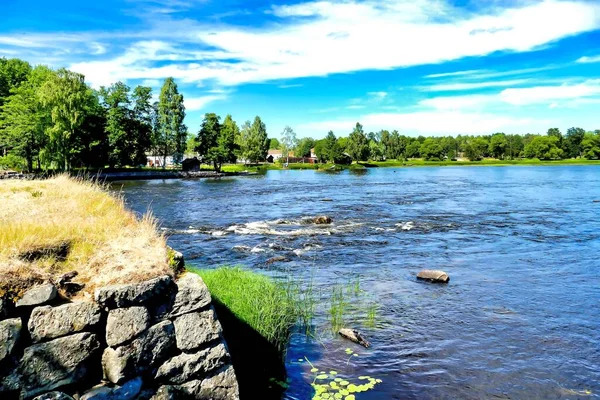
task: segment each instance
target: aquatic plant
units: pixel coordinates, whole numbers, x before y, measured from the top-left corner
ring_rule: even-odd
[[[315,391],[311,400],[333,400],[337,399],[344,400],[355,400],[358,393],[366,392],[373,389],[377,384],[382,383],[382,380],[368,376],[359,376],[355,378],[346,375],[335,370],[323,370],[315,366],[306,356],[305,359],[311,367],[310,372],[314,378],[311,385]]]

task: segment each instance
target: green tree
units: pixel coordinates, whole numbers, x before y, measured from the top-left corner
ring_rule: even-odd
[[[270,138],[269,141],[270,139],[269,145],[269,149],[280,149],[281,145],[279,140],[276,138]]]
[[[296,135],[292,128],[288,126],[285,126],[281,134],[281,138],[280,144],[282,153],[282,157],[286,157],[286,163],[290,162],[289,161],[289,152],[295,148],[297,144],[297,140]]]
[[[327,162],[329,154],[327,147],[327,140],[325,139],[320,139],[322,140],[317,140],[314,145],[315,153],[319,162],[323,163]]]
[[[465,149],[465,154],[468,159],[472,161],[478,161],[482,159],[486,154],[488,150],[489,144],[487,140],[483,137],[475,137],[468,142]]]
[[[311,149],[314,147],[315,143],[314,139],[309,137],[307,137],[299,140],[296,146],[295,151],[295,156],[298,157],[310,157]]]
[[[504,159],[505,155],[507,151],[508,143],[505,133],[497,133],[491,136],[488,148],[489,148],[489,153],[495,158],[500,159]]]
[[[339,141],[336,137],[333,131],[329,131],[327,135],[324,140],[324,152],[323,157],[318,157],[324,159],[325,161],[329,161],[335,163],[342,158],[343,152],[340,146]],[[316,145],[315,147],[315,153],[317,150]]]
[[[17,88],[22,82],[26,81],[31,71],[31,66],[25,61],[18,59],[12,59],[0,58],[0,108],[4,103],[5,99],[10,95],[11,90]]]
[[[129,131],[131,124],[129,107],[131,103],[129,96],[130,88],[122,82],[118,82],[107,88],[101,87],[100,92],[106,112],[106,131],[108,135],[109,153],[109,164],[111,167],[129,165],[133,159],[134,148]]]
[[[269,142],[265,125],[262,121],[259,116],[256,116],[251,126],[249,120],[242,128],[241,135],[242,133],[242,153],[244,159],[254,163],[265,159],[268,152]]]
[[[421,143],[417,140],[410,140],[410,142],[407,146],[405,156],[406,154],[406,158],[416,158],[420,157],[420,151]]]
[[[554,136],[536,136],[530,143],[525,146],[524,151],[524,156],[527,158],[537,158],[541,160],[557,159],[561,158],[563,154],[563,150],[558,147],[559,139]]]
[[[425,160],[434,161],[438,161],[442,160],[443,156],[443,148],[437,140],[433,138],[427,138],[421,145],[419,150],[420,154]]]
[[[179,94],[177,86],[173,78],[167,78],[162,86],[157,107],[157,122],[156,127],[157,131],[153,136],[155,141],[154,146],[158,151],[158,155],[163,156],[163,168],[165,168],[167,156],[173,155],[174,164],[179,164],[183,156],[186,147],[187,133],[187,129],[183,123],[185,115],[185,107],[183,101],[183,96]]]
[[[134,106],[132,112],[132,125],[130,134],[134,137],[131,138],[133,150],[132,159],[134,165],[142,165],[146,164],[146,152],[150,149],[152,142],[152,121],[153,107],[151,103],[152,95],[152,88],[138,85],[133,92],[132,98]]]
[[[375,161],[383,161],[385,158],[385,154],[384,147],[381,143],[376,140],[370,140],[369,143],[369,159]]]
[[[581,144],[585,136],[585,130],[581,128],[572,127],[567,130],[566,137],[563,141],[562,148],[566,156],[570,158],[580,157],[582,154],[582,148]]]
[[[240,137],[240,132],[239,128],[236,123],[232,118],[232,117],[229,113],[225,118],[221,126],[221,134],[219,138],[219,147],[221,147],[224,155],[225,162],[235,163],[237,158],[238,151],[239,149],[236,140]]]
[[[346,149],[347,152],[354,161],[358,161],[367,160],[369,153],[369,147],[367,138],[364,133],[363,128],[361,124],[357,122],[353,132],[349,135],[347,144]]]
[[[220,171],[223,163],[229,161],[232,157],[234,142],[233,132],[227,132],[227,139],[223,134],[219,116],[214,113],[206,113],[202,122],[201,127],[196,139],[197,145],[195,149],[201,158],[202,162],[207,163],[212,163],[215,171]]]
[[[586,133],[583,140],[581,144],[583,153],[583,156],[587,159],[600,159],[600,131],[596,130],[594,133],[590,132]]]
[[[0,110],[0,126],[4,127],[0,133],[0,142],[9,147],[14,155],[22,157],[26,160],[27,170],[32,172],[34,160],[37,160],[37,168],[41,169],[40,154],[48,142],[47,131],[51,124],[50,111],[44,107],[39,96],[38,91],[50,77],[53,73],[50,69],[44,66],[40,66],[33,69],[26,79],[18,86],[11,89],[12,94],[6,99]]]
[[[58,157],[59,166],[65,170],[70,170],[72,157],[77,154],[80,149],[74,147],[78,130],[85,121],[89,104],[94,101],[93,91],[85,83],[83,75],[60,68],[57,72],[50,77],[39,90],[40,96],[43,106],[49,108],[52,122],[49,132],[50,144]]]

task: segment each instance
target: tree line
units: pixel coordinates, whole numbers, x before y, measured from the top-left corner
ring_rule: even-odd
[[[581,128],[569,128],[564,135],[558,128],[550,128],[545,135],[531,134],[524,135],[499,133],[485,136],[471,136],[413,137],[402,135],[397,130],[366,133],[359,122],[348,135],[338,137],[330,130],[324,139],[317,140],[307,137],[298,140],[292,128],[285,126],[280,139],[268,138],[265,123],[257,116],[253,122],[247,121],[239,127],[230,114],[223,119],[214,113],[206,113],[197,134],[190,134],[184,122],[185,114],[184,99],[173,78],[164,81],[157,101],[152,101],[152,88],[139,85],[132,88],[121,82],[95,90],[85,83],[84,76],[66,69],[54,70],[45,66],[32,66],[23,60],[0,58],[0,166],[30,170],[53,169],[68,170],[74,167],[100,168],[145,165],[147,152],[163,158],[163,168],[169,156],[178,165],[186,153],[195,153],[201,160],[219,170],[222,164],[240,160],[253,163],[264,161],[270,148],[280,148],[285,158],[294,150],[295,157],[310,157],[312,149],[320,162],[347,163],[353,161],[422,158],[426,160],[440,160],[464,157],[474,161],[489,157],[500,159],[533,158],[545,159],[576,158],[600,159],[600,130],[589,132]]]
[[[312,149],[320,162],[329,162],[340,163],[352,161],[376,161],[421,158],[430,161],[452,160],[462,156],[472,161],[478,161],[484,158],[494,158],[502,160],[510,160],[522,158],[537,158],[543,160],[550,160],[566,158],[600,159],[600,130],[588,132],[581,128],[572,127],[564,134],[557,128],[550,128],[545,135],[535,134],[506,134],[502,132],[480,136],[463,135],[453,136],[427,137],[422,136],[414,137],[402,135],[397,131],[382,131],[365,133],[361,123],[357,123],[350,135],[338,137],[331,131],[322,139],[303,138],[297,141],[293,149],[296,157],[309,157]],[[282,150],[290,145],[281,145]]]

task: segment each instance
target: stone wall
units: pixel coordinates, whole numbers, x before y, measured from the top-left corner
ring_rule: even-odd
[[[197,274],[186,273],[176,282],[168,275],[137,284],[109,286],[96,290],[94,300],[89,302],[69,302],[61,297],[52,283],[33,287],[15,304],[5,299],[0,299],[0,396],[1,400],[16,399],[78,399],[82,400],[151,399],[202,399],[231,400],[239,398],[238,384],[227,347],[222,335],[222,329],[211,303],[211,297],[205,284]]]

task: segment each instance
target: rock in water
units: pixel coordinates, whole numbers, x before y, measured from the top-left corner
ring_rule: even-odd
[[[450,279],[447,273],[443,271],[439,270],[422,270],[417,274],[417,279],[424,280],[431,282],[442,283],[447,283]]]
[[[314,223],[317,224],[331,224],[333,220],[332,219],[331,217],[327,216],[318,216],[314,218]]]
[[[105,383],[101,383],[85,393],[80,398],[80,400],[132,400],[139,394],[142,388],[143,382],[140,377],[137,377],[121,385],[112,385]]]
[[[8,319],[0,322],[0,362],[4,360],[7,356],[11,355],[14,348],[19,339],[22,326],[21,318],[14,318],[12,319]]]
[[[38,342],[43,340],[52,339],[85,330],[96,325],[100,322],[101,314],[101,310],[95,303],[87,302],[78,302],[62,305],[57,307],[45,306],[36,307],[32,313],[28,325],[29,331],[34,342]]]
[[[340,329],[338,333],[343,337],[367,348],[370,346],[370,343],[362,336],[360,332],[354,329],[353,329],[344,328]]]
[[[36,286],[26,292],[22,298],[17,301],[16,306],[18,307],[33,306],[42,305],[51,301],[56,298],[57,292],[56,287],[52,284],[46,284],[42,285]]]

